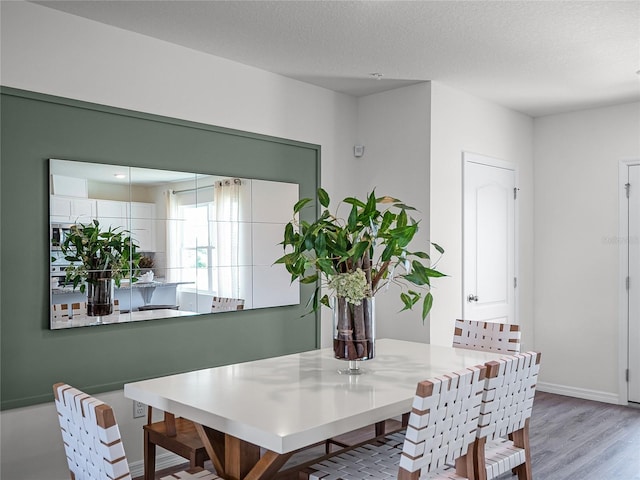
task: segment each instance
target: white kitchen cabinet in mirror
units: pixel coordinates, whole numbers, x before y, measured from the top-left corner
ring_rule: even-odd
[[[51,221],[55,223],[66,223],[74,221],[89,221],[96,216],[96,204],[95,200],[57,195],[52,195],[50,198]]]
[[[283,305],[298,304],[300,300],[298,283],[291,283],[290,274],[280,265],[273,265],[274,260],[282,256],[282,248],[279,244],[282,240],[285,226],[291,219],[292,206],[296,203],[299,197],[298,184],[293,184],[269,181],[256,180],[252,181],[252,243],[261,247],[254,249],[253,262],[253,280],[255,285],[265,286],[254,289],[253,308],[262,308]]]
[[[184,172],[52,159],[50,163],[50,220],[52,329],[197,315],[211,312],[213,297],[242,298],[245,309],[299,304],[299,284],[290,285],[290,277],[282,265],[272,265],[281,255],[282,232],[299,197],[297,184]],[[114,309],[107,314],[89,315],[87,305],[92,299],[67,282],[65,271],[72,263],[63,254],[60,245],[74,224],[89,224],[96,220],[100,228],[128,232],[143,260],[118,285],[113,281],[110,301]],[[56,185],[86,185],[86,187],[57,193]],[[65,182],[54,181],[54,177],[63,178]],[[83,280],[87,291],[90,285]]]

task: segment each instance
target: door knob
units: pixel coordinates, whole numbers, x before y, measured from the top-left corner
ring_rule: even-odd
[[[478,299],[477,295],[469,294],[467,299],[469,303],[470,302],[477,302],[478,300]]]

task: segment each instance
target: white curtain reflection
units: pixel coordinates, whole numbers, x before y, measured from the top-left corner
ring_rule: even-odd
[[[214,192],[215,224],[217,244],[217,264],[218,296],[237,298],[240,293],[240,281],[238,268],[240,251],[239,239],[240,203],[240,190],[242,182],[239,178],[216,181]]]
[[[179,281],[180,275],[179,266],[180,268],[180,259],[179,248],[177,240],[179,236],[178,231],[178,223],[176,220],[178,217],[178,204],[173,190],[166,190],[164,194],[166,202],[166,243],[167,265],[166,277],[168,282],[175,282]]]

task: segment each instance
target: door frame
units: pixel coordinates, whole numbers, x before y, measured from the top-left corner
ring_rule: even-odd
[[[462,151],[462,190],[461,194],[462,198],[462,223],[461,227],[462,233],[462,258],[461,299],[461,313],[464,314],[466,303],[466,293],[464,281],[465,275],[464,252],[465,241],[464,216],[466,167],[470,163],[482,164],[487,166],[506,169],[514,171],[514,184],[518,192],[520,191],[519,184],[519,174],[518,165],[512,162],[469,151]],[[517,280],[517,285],[514,289],[514,314],[513,323],[519,325],[519,294],[520,286],[519,263],[520,253],[519,230],[519,204],[520,192],[514,204],[514,275]]]
[[[629,386],[626,377],[626,372],[629,367],[629,329],[630,325],[629,310],[629,293],[626,288],[626,280],[628,273],[629,261],[628,248],[622,248],[627,246],[629,232],[628,227],[628,201],[625,188],[628,176],[628,170],[630,166],[640,165],[640,158],[626,158],[619,161],[619,231],[618,235],[619,265],[619,352],[618,360],[619,369],[619,396],[618,403],[622,405],[629,405]]]

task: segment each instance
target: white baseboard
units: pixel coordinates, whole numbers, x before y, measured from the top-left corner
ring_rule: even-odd
[[[589,400],[613,404],[621,404],[626,405],[627,401],[622,401],[617,394],[581,388],[555,384],[544,382],[538,382],[536,388],[537,390],[545,392]]]
[[[168,468],[176,466],[181,464],[188,463],[184,458],[169,452],[164,453],[160,453],[156,455],[156,472]],[[143,477],[144,475],[144,461],[140,460],[129,464],[130,473],[132,478]]]

